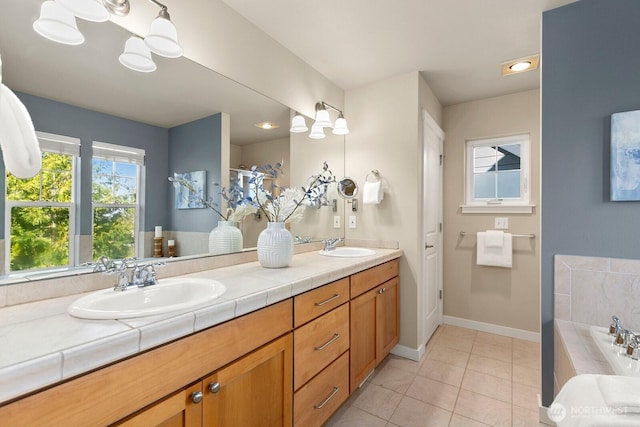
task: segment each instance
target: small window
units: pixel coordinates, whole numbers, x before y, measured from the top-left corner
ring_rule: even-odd
[[[529,134],[505,137],[474,140],[467,141],[466,150],[466,198],[462,213],[479,212],[531,212],[529,193]]]

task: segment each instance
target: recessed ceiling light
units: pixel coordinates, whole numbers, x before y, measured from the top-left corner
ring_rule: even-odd
[[[539,65],[539,55],[536,54],[528,57],[520,58],[504,62],[501,65],[501,71],[503,76],[515,74],[533,70],[537,69]]]
[[[275,129],[279,127],[279,125],[275,123],[269,122],[260,122],[262,123],[258,123],[254,124],[254,126],[265,130]]]

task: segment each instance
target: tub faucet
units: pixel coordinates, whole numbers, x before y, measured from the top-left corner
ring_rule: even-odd
[[[344,239],[342,238],[336,238],[334,239],[329,239],[323,240],[324,247],[323,251],[330,251],[335,250],[337,244],[344,241]]]

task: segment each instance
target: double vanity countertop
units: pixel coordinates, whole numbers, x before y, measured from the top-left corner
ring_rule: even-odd
[[[289,268],[265,269],[256,261],[188,274],[183,276],[215,279],[227,288],[225,293],[209,305],[167,314],[119,320],[89,320],[72,317],[67,312],[68,306],[84,294],[48,299],[0,309],[0,403],[74,377],[105,365],[243,315],[350,275],[400,257],[402,250],[375,248],[376,255],[349,258],[325,257],[314,251],[294,255]]]

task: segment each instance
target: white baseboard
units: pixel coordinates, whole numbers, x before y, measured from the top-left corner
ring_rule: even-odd
[[[421,348],[415,349],[398,344],[391,350],[391,354],[412,360],[416,361],[420,361],[426,350],[424,345],[419,347]]]
[[[523,330],[497,325],[466,319],[449,316],[443,316],[443,323],[445,324],[462,327],[495,334],[531,341],[536,342],[540,342],[540,333]]]

